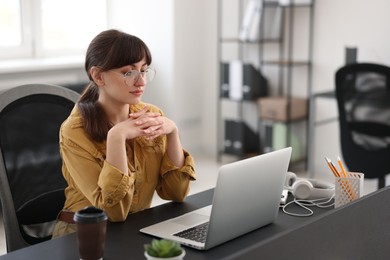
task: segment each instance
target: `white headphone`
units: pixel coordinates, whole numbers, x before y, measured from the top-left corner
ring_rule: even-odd
[[[285,180],[285,188],[291,192],[296,199],[300,199],[304,200],[309,199],[322,199],[331,198],[334,194],[335,190],[334,188],[334,184],[324,181],[312,179],[297,178],[297,176],[292,172],[287,172]]]

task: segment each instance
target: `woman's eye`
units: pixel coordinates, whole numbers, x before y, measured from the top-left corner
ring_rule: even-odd
[[[133,76],[137,74],[137,72],[133,70],[132,70],[130,71],[129,71],[125,73],[124,72],[124,76]]]

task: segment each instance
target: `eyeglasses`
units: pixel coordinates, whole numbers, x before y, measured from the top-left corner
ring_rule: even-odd
[[[154,79],[156,72],[153,68],[148,68],[145,70],[141,71],[135,70],[131,70],[125,73],[121,73],[113,70],[110,71],[112,71],[123,76],[126,85],[130,86],[132,85],[139,80],[140,75],[146,82],[147,83],[151,82]]]

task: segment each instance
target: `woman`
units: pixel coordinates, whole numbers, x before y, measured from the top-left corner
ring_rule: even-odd
[[[141,99],[147,83],[153,79],[155,72],[150,66],[152,59],[149,49],[143,41],[136,37],[117,30],[108,30],[102,32],[93,39],[88,48],[86,55],[85,68],[90,81],[70,115],[60,128],[60,150],[63,161],[62,172],[69,186],[65,190],[66,200],[63,211],[59,214],[53,237],[57,237],[75,231],[73,216],[74,212],[92,205],[105,211],[110,221],[116,222],[125,220],[127,215],[150,207],[154,191],[163,199],[182,202],[189,192],[189,181],[196,179],[193,158],[182,147],[179,137],[179,132],[175,123],[164,115],[162,111],[153,105],[143,103]]]

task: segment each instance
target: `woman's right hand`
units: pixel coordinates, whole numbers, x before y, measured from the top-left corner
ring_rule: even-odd
[[[150,135],[157,130],[163,125],[164,121],[161,117],[161,114],[157,112],[148,112],[149,107],[145,106],[143,109],[135,113],[130,114],[128,119],[119,123],[112,128],[109,132],[113,132],[120,137],[124,138],[126,140],[132,139],[141,136],[146,136],[146,137]]]

